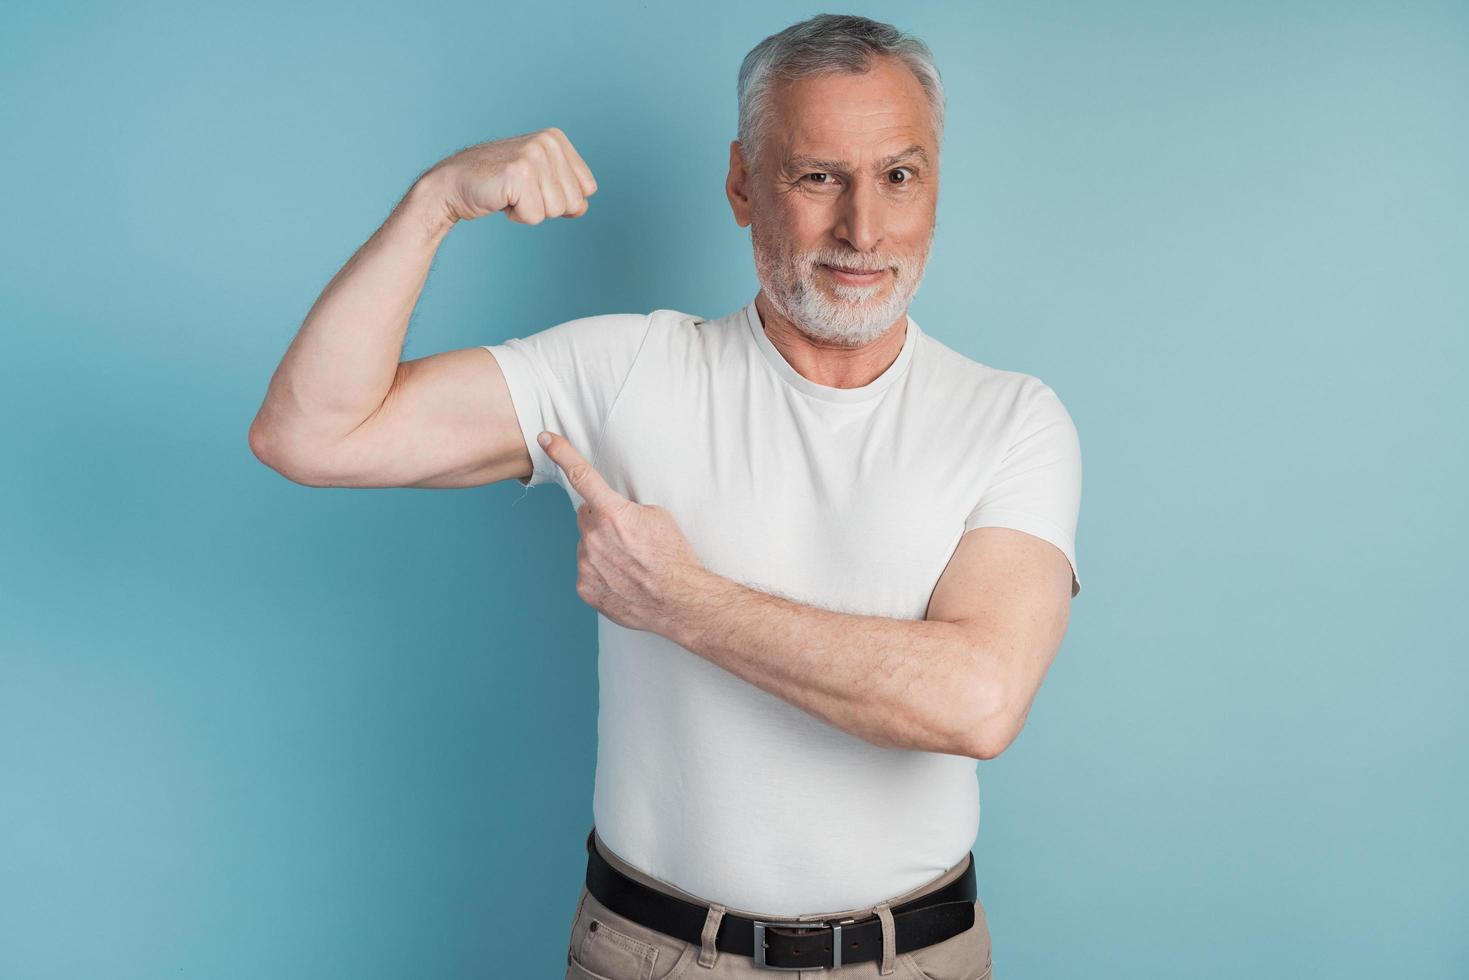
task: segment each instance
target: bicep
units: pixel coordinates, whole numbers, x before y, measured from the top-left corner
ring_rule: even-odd
[[[1073,569],[1065,553],[1050,541],[1014,528],[985,526],[965,532],[934,589],[925,619],[956,623],[966,632],[983,663],[980,673],[992,685],[1001,711],[1015,735],[1023,721],[1066,632],[1072,595]]]
[[[493,354],[483,348],[465,348],[401,362],[390,390],[376,412],[322,456],[321,468],[326,486],[454,488],[477,486],[511,478],[527,479],[531,472],[531,457],[518,423],[506,378]]]

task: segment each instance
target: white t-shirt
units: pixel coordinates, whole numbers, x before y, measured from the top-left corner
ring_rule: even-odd
[[[556,481],[578,508],[584,501],[534,439],[542,428],[564,434],[616,491],[636,502],[667,507],[707,569],[748,586],[837,612],[923,620],[934,587],[965,531],[985,525],[1020,529],[1056,545],[1073,565],[1082,462],[1076,428],[1056,393],[1038,378],[977,363],[922,332],[910,315],[901,354],[865,387],[830,388],[799,375],[764,333],[754,301],[717,321],[671,310],[585,317],[494,346],[534,466],[528,487]],[[797,915],[870,905],[929,881],[962,859],[977,837],[979,815],[977,761],[967,756],[879,747],[838,729],[654,633],[627,629],[598,614],[600,710],[592,818],[608,848],[634,866],[689,893],[743,911]]]

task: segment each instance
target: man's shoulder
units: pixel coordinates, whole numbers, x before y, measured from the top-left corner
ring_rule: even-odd
[[[719,363],[731,350],[738,348],[741,338],[742,321],[740,310],[717,317],[710,317],[673,308],[659,308],[648,314],[647,349],[661,351],[673,362],[681,362],[689,358]]]
[[[1015,404],[1025,403],[1051,389],[1039,376],[1021,371],[1001,368],[966,355],[925,332],[922,336],[927,356],[924,360],[933,376],[925,381],[936,389],[955,388],[989,400],[997,399]]]
[[[683,331],[713,322],[701,315],[670,308],[659,308],[644,313],[606,313],[584,316],[559,323],[548,330],[568,339],[599,341],[635,340],[640,343],[645,335],[655,330]]]
[[[615,312],[585,315],[562,321],[542,331],[542,335],[559,340],[589,342],[624,340],[634,336],[640,336],[648,327],[652,314]]]

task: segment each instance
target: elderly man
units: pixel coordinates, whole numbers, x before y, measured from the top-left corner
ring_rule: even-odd
[[[760,291],[746,306],[713,320],[673,310],[582,317],[519,339],[399,363],[404,332],[436,248],[455,223],[499,211],[524,224],[584,214],[596,181],[563,132],[553,128],[466,148],[423,173],[389,219],[328,285],[278,368],[250,436],[264,463],[306,486],[466,487],[515,478],[529,488],[555,480],[577,508],[579,596],[599,611],[599,740],[587,869],[567,948],[567,977],[657,980],[765,975],[771,969],[960,980],[992,975],[991,943],[970,854],[979,823],[976,759],[994,759],[1017,735],[1065,632],[1072,597],[1082,465],[1076,429],[1056,393],[1038,378],[977,363],[927,335],[906,312],[923,274],[935,227],[944,103],[939,74],[923,42],[866,17],[819,15],[762,40],[739,71],[739,124],[725,189],[737,224],[750,227]]]

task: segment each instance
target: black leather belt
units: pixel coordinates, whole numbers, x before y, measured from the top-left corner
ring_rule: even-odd
[[[849,963],[879,960],[883,954],[881,920],[874,914],[861,919],[823,920],[806,923],[770,922],[725,912],[714,942],[719,951],[753,957],[756,967],[787,970],[833,968]],[[588,862],[586,886],[591,895],[613,912],[677,939],[700,946],[709,908],[653,888],[623,874],[605,860],[595,847],[595,826],[587,837]],[[962,875],[940,888],[892,908],[896,953],[903,953],[950,938],[974,926],[976,885],[972,854]]]

